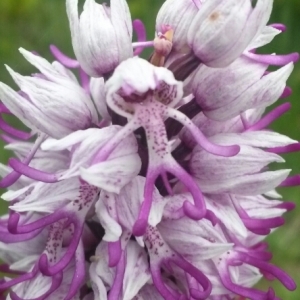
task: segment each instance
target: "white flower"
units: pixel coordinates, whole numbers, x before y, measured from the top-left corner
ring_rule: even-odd
[[[200,10],[192,21],[188,34],[188,41],[195,54],[202,62],[211,67],[226,67],[242,54],[256,36],[262,31],[270,17],[273,1],[271,0],[259,0],[253,9],[251,1],[229,0],[212,0],[204,2]]]
[[[125,0],[111,0],[111,6],[107,7],[105,4],[101,5],[96,3],[95,0],[85,0],[84,9],[79,18],[78,11],[78,0],[67,0],[67,11],[69,19],[73,46],[75,54],[78,60],[85,72],[94,77],[98,77],[113,71],[116,66],[122,61],[132,56],[133,52],[131,43],[132,37],[132,27],[129,9]]]
[[[189,52],[187,37],[188,31],[192,21],[195,17],[197,13],[201,6],[200,0],[166,0],[163,4],[158,13],[156,21],[156,31],[163,33],[168,28],[172,28],[174,31],[174,35],[172,41],[173,46],[173,50],[184,53],[185,52]]]
[[[3,102],[9,109],[13,113],[26,125],[30,128],[36,131],[45,133],[52,137],[59,138],[63,137],[76,130],[88,128],[91,124],[96,123],[98,119],[96,111],[92,101],[79,84],[68,76],[60,72],[60,68],[57,68],[57,64],[51,64],[44,59],[21,48],[20,51],[30,63],[40,70],[41,74],[32,77],[22,76],[8,67],[7,68],[15,82],[21,88],[21,93],[17,93],[5,84],[0,83],[0,97]]]

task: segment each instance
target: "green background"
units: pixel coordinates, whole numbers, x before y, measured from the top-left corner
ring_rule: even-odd
[[[19,53],[17,48],[22,47],[28,50],[34,50],[50,60],[49,45],[53,42],[66,53],[73,57],[64,0],[0,0],[0,81],[13,85],[3,65],[7,64],[20,73],[27,74],[33,70],[25,61]],[[296,209],[285,216],[286,224],[275,232],[268,238],[271,250],[274,254],[273,262],[292,275],[300,286],[300,244],[299,240],[300,226],[300,204]],[[299,0],[274,0],[274,9],[270,23],[280,22],[288,25],[288,30],[275,39],[272,43],[261,51],[268,53],[275,53],[282,54],[300,51],[300,9]],[[300,140],[300,65],[298,64],[288,83],[293,89],[293,95],[288,99],[292,104],[292,110],[274,123],[272,128],[297,140]],[[146,23],[149,40],[154,36],[155,15],[163,1],[159,0],[127,0],[130,6],[133,19],[137,18],[141,19]],[[278,282],[272,283],[279,297],[283,299],[300,300],[300,289],[292,293],[285,290]],[[293,168],[293,174],[300,173],[300,162],[298,153],[285,155],[287,168]],[[282,189],[280,191],[286,200],[293,201],[298,205],[300,201],[300,188]],[[2,149],[4,144],[0,140],[0,158],[2,162],[6,162],[10,154]],[[0,202],[0,210],[3,214],[6,208],[5,204]],[[269,283],[262,282],[258,285],[265,289]]]

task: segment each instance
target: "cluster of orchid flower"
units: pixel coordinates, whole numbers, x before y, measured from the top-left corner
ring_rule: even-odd
[[[294,207],[293,203],[283,201],[275,189],[279,186],[291,186],[299,183],[299,176],[289,177],[290,170],[269,171],[268,164],[285,162],[278,154],[300,150],[299,142],[265,128],[290,108],[290,103],[284,103],[265,114],[266,107],[290,95],[291,91],[286,82],[298,57],[297,53],[285,55],[259,55],[255,50],[268,43],[286,28],[281,24],[267,25],[272,8],[272,0],[258,0],[255,4],[250,0],[166,0],[157,14],[155,40],[147,41],[144,25],[139,19],[132,22],[126,0],[110,0],[110,7],[86,0],[81,15],[78,8],[78,0],[66,0],[67,10],[76,60],[65,56],[56,46],[50,46],[55,62],[50,63],[36,53],[19,49],[24,58],[40,71],[32,76],[23,76],[6,67],[20,90],[16,91],[0,83],[1,114],[13,114],[30,129],[30,133],[14,128],[1,117],[0,126],[7,150],[13,151],[16,157],[9,160],[8,166],[0,165],[0,187],[9,189],[1,197],[9,203],[9,213],[0,219],[0,257],[3,262],[0,269],[8,274],[0,283],[0,294],[12,300],[28,299],[139,300],[207,299],[216,300],[241,299],[267,300],[278,299],[272,288],[263,292],[252,287],[262,277],[269,279],[276,277],[289,290],[295,290],[295,283],[285,272],[270,263],[271,255],[264,240],[270,232],[284,223],[282,214]],[[139,57],[145,47],[152,47],[153,53],[148,60]],[[276,71],[268,71],[269,66],[278,66]],[[138,40],[132,43],[133,30]],[[78,71],[79,81],[72,71]]]

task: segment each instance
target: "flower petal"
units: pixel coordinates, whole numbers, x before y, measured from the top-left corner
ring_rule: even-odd
[[[227,242],[221,231],[217,226],[213,227],[207,220],[195,221],[185,217],[177,220],[165,220],[158,225],[158,228],[164,239],[173,249],[182,255],[188,260],[195,262],[212,258],[219,255],[232,248],[233,245]]]
[[[126,248],[126,266],[124,278],[123,283],[123,300],[130,300],[134,298],[138,293],[141,288],[149,281],[151,277],[148,263],[147,259],[147,255],[144,249],[139,246],[136,242],[130,241],[129,242]]]
[[[120,190],[134,178],[139,173],[141,165],[141,160],[137,153],[132,153],[134,154],[126,155],[121,157],[108,160],[94,165],[86,169],[82,168],[80,170],[80,174],[83,180],[106,191],[116,193],[120,193]]]

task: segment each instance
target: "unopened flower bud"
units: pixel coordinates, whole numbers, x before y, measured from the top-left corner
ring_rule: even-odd
[[[129,9],[125,0],[111,0],[111,7],[98,4],[93,0],[86,0],[83,11],[79,18],[78,11],[78,0],[67,0],[67,10],[70,26],[74,51],[79,63],[86,73],[93,77],[100,77],[105,74],[112,72],[117,65],[122,61],[132,56],[133,52],[131,43],[132,37],[132,24]]]
[[[170,26],[174,31],[173,44],[173,48],[175,51],[184,52],[188,50],[187,35],[191,22],[196,15],[201,5],[199,0],[166,0],[157,15],[156,24],[156,32],[164,32],[164,26]]]
[[[189,45],[193,50],[194,54],[205,64],[211,67],[226,67],[242,54],[251,42],[262,30],[265,26],[270,16],[273,0],[259,0],[253,9],[251,1],[229,0],[213,0],[204,2],[200,10],[192,21],[187,37]]]

